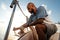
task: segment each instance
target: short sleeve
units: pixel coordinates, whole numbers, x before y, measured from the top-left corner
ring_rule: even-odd
[[[42,6],[40,6],[39,8],[38,6],[36,17],[37,15],[37,19],[42,18],[44,18],[48,16],[46,9]]]

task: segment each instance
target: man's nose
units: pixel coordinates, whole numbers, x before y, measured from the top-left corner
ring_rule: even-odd
[[[29,9],[29,13],[30,12],[33,10]]]
[[[31,10],[28,11],[31,12]]]

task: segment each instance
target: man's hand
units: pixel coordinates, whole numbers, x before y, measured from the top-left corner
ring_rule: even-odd
[[[26,23],[24,24],[17,28],[15,28],[14,26],[13,31],[19,30],[21,31],[17,34],[21,34],[25,32],[23,30],[28,27],[27,23]]]
[[[25,32],[22,30],[21,29],[19,33],[18,31],[18,34],[23,34]]]
[[[13,31],[20,30],[21,30],[20,27],[16,28],[14,26]]]
[[[17,33],[19,34],[23,34],[25,32],[21,29],[19,28],[15,28],[14,26],[13,31],[19,30],[21,31]]]
[[[13,30],[14,31],[18,30],[14,27]]]

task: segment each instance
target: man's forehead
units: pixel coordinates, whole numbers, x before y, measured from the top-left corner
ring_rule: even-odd
[[[29,3],[27,4],[35,4],[31,2]]]
[[[28,4],[28,6],[33,6],[35,4]]]
[[[28,3],[28,5],[34,5],[34,3],[30,3],[32,2]]]

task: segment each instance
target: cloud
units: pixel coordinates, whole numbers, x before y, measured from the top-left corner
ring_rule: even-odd
[[[7,9],[7,7],[5,3],[2,3],[1,6],[2,9],[5,10]]]
[[[13,20],[13,25],[11,26],[19,26],[25,23],[26,22],[26,18],[19,9],[16,9]],[[26,11],[28,10],[24,10],[24,14],[29,17],[31,15]]]
[[[49,11],[47,12],[50,16],[52,12],[52,10],[49,10]]]
[[[47,11],[47,5],[43,4],[40,6],[43,6]]]
[[[53,10],[48,9],[47,5],[46,4],[42,4],[42,5],[47,11],[48,15],[51,15],[52,11]]]
[[[52,13],[52,9],[51,11],[46,4],[42,4],[41,6],[43,6],[46,10],[48,14],[49,15],[53,14]],[[49,21],[47,22],[51,24],[52,23],[53,23],[51,18],[49,16],[45,18],[47,21],[45,22]]]
[[[57,28],[57,32],[60,33],[60,24],[56,24]]]

